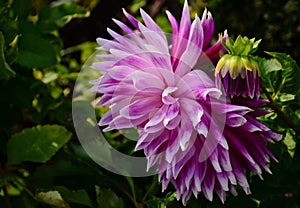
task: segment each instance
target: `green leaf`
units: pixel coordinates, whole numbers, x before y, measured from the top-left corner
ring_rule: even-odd
[[[5,8],[4,6],[3,10],[0,5],[0,30],[3,34],[6,41],[7,48],[19,33],[18,23],[16,20],[16,19],[11,18],[9,14],[8,8]]]
[[[102,189],[97,186],[96,185],[96,190],[97,196],[98,194],[97,201],[99,206],[97,207],[102,208],[123,208],[124,206],[122,199],[117,196],[111,189],[107,189],[103,188]]]
[[[297,109],[295,112],[295,113],[299,120],[300,118],[300,109]]]
[[[280,63],[277,59],[274,58],[270,59],[262,59],[264,58],[260,59],[261,63],[261,70],[262,70],[267,74],[274,71],[278,71],[282,70],[282,67]]]
[[[291,94],[283,93],[281,93],[279,97],[279,99],[281,102],[285,102],[294,100],[295,99],[295,95]]]
[[[47,192],[40,192],[36,194],[36,198],[40,201],[41,201],[49,205],[55,206],[56,207],[65,208],[69,207],[62,197],[61,198],[61,194],[57,191],[49,191]]]
[[[26,129],[19,133],[14,134],[8,142],[7,147],[8,162],[11,164],[18,164],[24,161],[41,162],[43,163],[49,160],[66,142],[70,139],[72,134],[63,127],[58,125],[48,125],[40,126],[40,125],[35,127]]]
[[[163,198],[159,198],[155,196],[152,196],[152,198],[150,200],[146,201],[147,206],[152,207],[157,207],[161,208],[174,207],[170,204],[175,201],[176,197],[176,193],[174,192],[168,192]],[[189,203],[189,207],[200,207],[196,205],[194,206],[193,205],[190,200]]]
[[[56,64],[57,60],[55,51],[52,44],[51,45],[50,41],[40,36],[39,34],[35,33],[24,33],[21,38],[20,36],[19,45],[19,52],[18,63],[29,68],[41,68],[50,66]]]
[[[292,158],[293,158],[295,153],[296,147],[296,143],[294,139],[294,136],[292,135],[296,134],[291,130],[288,130],[286,133],[285,138],[284,136],[283,142],[286,146],[288,150],[288,152],[291,157]]]
[[[63,199],[69,203],[73,203],[83,205],[90,207],[93,207],[92,203],[89,196],[85,190],[83,189],[78,190],[74,191],[72,189],[72,191],[63,186],[55,186],[54,188],[60,193]]]
[[[295,95],[299,92],[300,86],[299,82],[300,78],[300,69],[295,60],[289,55],[283,53],[271,52],[265,52],[268,54],[277,59],[280,63],[282,67],[281,75],[282,79],[280,85],[277,89],[281,92],[288,93]],[[277,94],[280,92],[276,92]]]
[[[19,19],[26,19],[28,16],[33,6],[33,0],[13,0],[11,7],[13,9],[15,16]]]
[[[15,72],[14,72],[6,61],[5,54],[5,40],[2,32],[0,32],[0,64],[0,80],[7,79],[14,76],[15,74]]]
[[[15,175],[9,174],[2,174],[4,173],[0,174],[0,188],[7,185],[8,184],[12,181],[16,180],[17,177]]]
[[[42,77],[42,82],[46,84],[51,83],[49,82],[55,81],[58,77],[58,73],[51,71],[46,73],[45,74],[43,78]]]
[[[63,3],[61,4],[55,5],[55,3],[53,7],[46,7],[42,9],[41,10],[39,14],[39,19],[38,24],[45,30],[52,30],[57,28],[58,27],[62,27],[72,20],[73,18],[77,18],[88,17],[90,13],[87,10],[80,6],[72,3]]]

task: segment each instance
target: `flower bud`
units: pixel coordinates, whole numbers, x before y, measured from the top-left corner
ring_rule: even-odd
[[[234,43],[230,38],[226,38],[226,43],[223,43],[224,47],[227,49],[228,53],[221,57],[216,67],[215,73],[216,79],[216,85],[219,89],[223,89],[224,93],[232,98],[235,96],[240,96],[254,98],[258,99],[260,95],[260,88],[261,76],[259,66],[254,56],[250,55],[256,51],[260,40],[256,41],[253,39],[248,39],[247,37],[243,37],[239,36]]]

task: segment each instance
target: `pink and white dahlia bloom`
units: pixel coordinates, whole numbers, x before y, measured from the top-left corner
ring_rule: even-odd
[[[166,12],[173,30],[170,45],[166,35],[156,23],[141,9],[143,24],[125,11],[123,12],[138,33],[118,20],[113,20],[127,35],[123,36],[109,29],[108,30],[114,41],[98,38],[100,49],[108,53],[98,56],[104,61],[94,63],[94,67],[103,73],[101,77],[93,82],[93,91],[102,95],[99,105],[110,107],[99,123],[100,126],[107,126],[104,131],[126,128],[137,127],[139,134],[136,150],[143,150],[148,160],[148,168],[157,165],[158,173],[164,190],[170,182],[174,185],[177,191],[177,199],[181,199],[184,205],[193,193],[196,197],[201,191],[207,199],[212,200],[214,191],[224,203],[228,191],[236,194],[234,186],[239,184],[248,195],[250,190],[245,173],[246,168],[261,176],[262,172],[261,168],[271,172],[266,164],[270,158],[276,159],[267,148],[266,143],[279,140],[280,136],[273,132],[253,117],[255,110],[248,107],[226,103],[221,91],[215,87],[214,81],[201,68],[199,58],[206,54],[211,61],[218,61],[220,52],[224,50],[220,40],[214,45],[209,47],[214,31],[214,24],[211,14],[205,10],[201,20],[197,15],[191,23],[187,2],[185,2],[180,23],[175,20],[171,13]]]

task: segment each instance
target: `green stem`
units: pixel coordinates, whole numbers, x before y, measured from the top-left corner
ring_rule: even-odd
[[[149,194],[150,194],[153,188],[155,187],[157,180],[154,176],[153,179],[153,180],[149,188],[143,197],[142,202],[144,202]]]
[[[270,102],[268,105],[276,112],[278,116],[284,120],[288,126],[294,130],[299,136],[300,134],[300,128],[292,122],[290,118],[283,112],[280,106],[276,105],[273,98],[270,94],[263,85],[262,87],[262,90],[265,94]]]
[[[280,92],[281,92],[282,89],[286,80],[286,78],[284,77],[281,83],[276,92],[276,94],[275,92],[272,96],[272,100],[275,100]]]
[[[3,190],[6,204],[8,208],[12,208],[9,196],[7,191],[7,187],[5,186],[4,185]]]

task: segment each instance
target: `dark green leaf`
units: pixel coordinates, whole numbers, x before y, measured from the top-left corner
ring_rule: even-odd
[[[93,207],[92,203],[89,196],[86,191],[82,189],[80,190],[72,190],[72,191],[63,186],[55,186],[54,188],[60,193],[63,199],[69,203],[73,203],[83,205],[90,207]]]
[[[124,206],[122,199],[117,196],[112,190],[108,189],[101,189],[98,187],[96,187],[96,191],[98,196],[97,201],[99,206],[97,207],[102,208],[123,208]]]
[[[72,20],[74,18],[88,17],[89,16],[89,12],[87,10],[80,6],[72,3],[65,3],[61,4],[55,5],[52,7],[46,7],[42,9],[40,11],[38,24],[45,30],[50,30],[54,29],[58,27],[62,27]]]
[[[57,62],[56,54],[52,44],[51,44],[49,40],[46,39],[35,33],[25,33],[21,38],[20,36],[19,45],[19,56],[17,61],[22,65],[23,65],[29,68],[38,68],[47,67],[53,65]]]
[[[0,32],[0,64],[0,80],[3,79],[8,79],[16,74],[15,73],[6,61],[5,54],[5,42],[4,37],[2,32]]]
[[[0,174],[0,188],[7,185],[8,183],[9,185],[9,182],[16,180],[16,176],[15,175],[7,174]]]
[[[33,0],[13,0],[11,7],[13,9],[15,16],[19,19],[25,19],[29,14],[33,6]]]
[[[41,162],[45,162],[49,160],[71,137],[71,133],[61,126],[57,125],[47,125],[43,126],[39,126],[32,128],[26,129],[19,133],[13,135],[9,141],[7,145],[7,150],[8,160],[10,164],[18,164],[24,161]]]
[[[9,13],[8,8],[3,8],[3,11],[0,5],[0,30],[3,34],[6,41],[6,46],[8,47],[10,43],[14,40],[19,33],[18,22],[14,19],[9,16]]]

